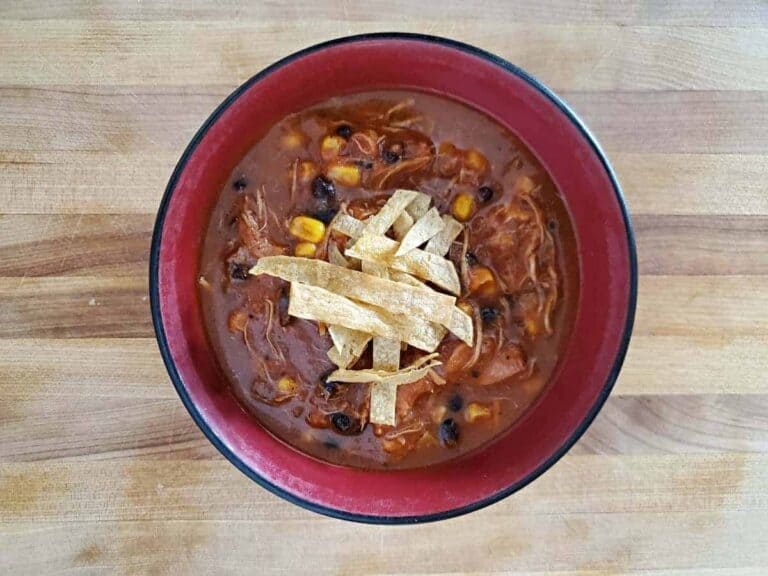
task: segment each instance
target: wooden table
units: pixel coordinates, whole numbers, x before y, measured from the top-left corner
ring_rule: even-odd
[[[57,0],[0,3],[0,356],[0,573],[302,574],[502,574],[768,574],[768,3],[760,2],[588,0],[582,3],[528,0],[510,5],[455,1],[426,9],[423,3],[395,0],[366,8],[355,2],[317,2],[303,7],[232,0],[224,10],[202,1]],[[628,359],[614,394],[582,441],[546,475],[516,496],[467,517],[419,527],[362,526],[321,517],[279,500],[241,475],[209,445],[187,415],[168,379],[153,337],[147,298],[147,258],[154,213],[175,161],[201,122],[231,89],[275,59],[315,42],[350,33],[394,29],[447,35],[489,49],[526,68],[560,93],[588,123],[614,162],[634,216],[642,274],[636,327]]]

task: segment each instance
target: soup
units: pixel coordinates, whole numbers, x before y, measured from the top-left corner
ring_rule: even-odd
[[[339,97],[282,119],[256,142],[223,186],[208,227],[200,265],[200,292],[207,331],[223,372],[242,407],[275,436],[307,454],[336,464],[370,468],[407,468],[438,463],[472,451],[510,428],[545,389],[567,342],[578,298],[578,267],[574,234],[565,205],[545,170],[514,135],[486,115],[448,98],[422,93],[383,91]]]

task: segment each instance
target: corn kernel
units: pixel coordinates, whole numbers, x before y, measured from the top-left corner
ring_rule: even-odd
[[[335,182],[343,186],[350,187],[359,186],[361,179],[361,175],[360,168],[353,164],[346,164],[336,163],[328,167],[327,172],[327,176]]]
[[[346,141],[339,136],[329,135],[324,137],[321,142],[320,149],[321,157],[327,162],[334,160],[338,157],[346,145]]]
[[[472,423],[477,420],[490,418],[493,414],[489,406],[474,402],[467,405],[464,412],[464,417],[467,422]]]
[[[278,390],[283,394],[293,394],[296,392],[297,386],[296,382],[293,378],[286,376],[280,378],[277,384]]]
[[[477,293],[486,296],[492,296],[496,291],[496,281],[492,271],[488,268],[484,266],[475,266],[469,269],[469,291],[472,293]]]
[[[318,243],[323,239],[326,229],[325,224],[319,220],[306,216],[295,216],[290,223],[289,231],[292,235],[307,242]]]
[[[284,133],[281,138],[282,147],[287,150],[295,150],[304,146],[307,139],[303,133],[297,130],[291,130],[291,131]]]
[[[465,151],[464,162],[465,167],[473,171],[480,173],[485,172],[488,167],[488,162],[484,155],[474,149]]]
[[[465,222],[470,219],[474,212],[474,200],[470,195],[462,193],[455,197],[452,206],[452,213],[455,218],[461,222]]]
[[[524,323],[526,331],[529,335],[534,336],[539,333],[539,326],[536,318],[530,316],[525,318]]]
[[[299,163],[297,170],[297,179],[302,183],[306,184],[313,180],[317,176],[319,172],[317,165],[311,161],[303,161]]]
[[[302,257],[311,258],[315,256],[316,250],[316,244],[309,242],[299,242],[296,246],[294,250],[294,254],[298,257]]]

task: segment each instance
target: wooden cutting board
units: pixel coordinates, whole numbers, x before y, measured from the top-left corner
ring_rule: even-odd
[[[290,6],[234,0],[219,8],[202,0],[0,2],[0,573],[299,574],[503,574],[768,574],[768,4],[758,0],[735,2],[598,0],[498,3],[454,0],[429,4],[396,0],[374,4],[323,1]],[[324,518],[283,502],[247,480],[209,445],[187,415],[168,380],[153,338],[147,299],[147,258],[154,213],[173,165],[196,129],[226,94],[265,65],[304,46],[336,36],[378,30],[406,30],[444,35],[476,44],[521,65],[560,93],[588,123],[614,163],[634,216],[642,275],[635,335],[619,384],[595,423],[570,454],[530,487],[497,505],[459,519],[417,527],[362,526]]]

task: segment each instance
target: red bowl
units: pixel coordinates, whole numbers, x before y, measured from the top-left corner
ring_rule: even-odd
[[[150,263],[151,306],[158,343],[171,379],[193,419],[218,450],[240,470],[266,489],[310,510],[345,519],[376,523],[409,523],[436,520],[467,513],[497,501],[527,485],[555,463],[582,435],[605,401],[617,377],[630,339],[635,309],[637,273],[635,246],[629,217],[617,180],[601,149],[576,115],[551,91],[522,70],[487,52],[448,39],[406,34],[374,34],[339,39],[305,49],[270,66],[243,84],[217,108],[188,145],[168,184],[155,224]],[[522,420],[486,448],[441,465],[400,471],[370,471],[336,466],[308,457],[275,438],[239,406],[220,370],[204,330],[197,290],[198,261],[208,216],[227,177],[259,135],[284,116],[335,95],[385,88],[405,88],[448,95],[488,114],[517,134],[546,168],[565,199],[575,227],[580,258],[581,290],[574,330],[553,382]]]

